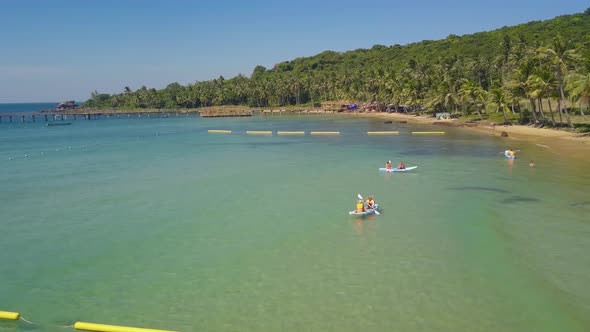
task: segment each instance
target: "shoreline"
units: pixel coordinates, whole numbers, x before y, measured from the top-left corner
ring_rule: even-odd
[[[528,141],[540,147],[548,149],[554,153],[563,156],[578,158],[579,159],[590,160],[590,136],[582,134],[578,134],[556,129],[544,128],[533,128],[522,125],[498,125],[494,126],[486,123],[469,123],[461,122],[455,119],[443,120],[437,120],[431,117],[394,113],[357,113],[356,116],[359,116],[389,120],[394,122],[399,121],[405,121],[408,123],[432,125],[439,127],[450,127],[464,129],[484,135],[488,134],[499,139],[504,139],[512,141]],[[501,136],[502,132],[506,132],[509,136],[505,137]]]
[[[228,106],[224,107],[210,106],[210,107],[190,109],[100,109],[82,108],[57,112],[39,113],[49,115],[66,116],[82,111],[89,114],[115,115],[120,114],[173,113],[173,112],[185,114],[198,113],[210,111],[219,111],[231,113],[244,110],[252,111],[252,116],[259,116],[268,117],[284,115],[320,115],[356,117],[379,119],[395,122],[429,125],[439,127],[450,127],[466,129],[483,135],[487,134],[497,138],[513,141],[527,141],[550,150],[557,154],[578,157],[585,160],[590,160],[590,135],[549,128],[535,128],[524,125],[495,125],[485,122],[466,122],[455,119],[436,120],[434,117],[411,114],[375,112],[344,112],[328,111],[316,108],[292,109],[255,109],[239,106]],[[506,132],[509,137],[501,137],[502,132]],[[0,113],[0,118],[6,114]],[[515,146],[513,142],[507,145]],[[16,113],[12,116],[21,115]],[[21,114],[26,116],[27,112]]]

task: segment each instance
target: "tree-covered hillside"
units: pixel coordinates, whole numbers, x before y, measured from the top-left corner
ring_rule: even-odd
[[[451,35],[442,40],[390,46],[376,45],[369,49],[359,49],[342,53],[327,51],[314,56],[295,59],[277,64],[271,70],[258,65],[248,78],[242,74],[228,80],[222,77],[183,86],[175,82],[160,90],[143,87],[134,91],[127,87],[119,94],[111,95],[94,92],[84,106],[102,108],[190,108],[217,105],[244,105],[257,107],[316,104],[323,101],[334,100],[374,101],[383,104],[419,106],[430,112],[445,111],[482,114],[487,111],[513,112],[525,106],[530,111],[524,115],[532,120],[557,122],[554,110],[564,109],[556,113],[561,121],[570,119],[564,105],[587,105],[590,97],[590,8],[584,13],[562,16],[546,21],[537,21],[491,31],[461,36]],[[551,100],[559,100],[558,105],[551,105]]]

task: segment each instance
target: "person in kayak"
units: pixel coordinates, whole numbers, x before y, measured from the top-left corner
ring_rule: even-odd
[[[357,202],[356,207],[356,211],[357,213],[361,213],[365,212],[365,209],[363,201],[359,199]]]
[[[368,196],[368,198],[366,202],[366,208],[369,209],[374,209],[375,207],[375,203],[372,195]]]
[[[510,150],[509,148],[508,153],[509,156],[514,158],[515,156],[515,150],[514,152],[511,148]]]
[[[530,160],[529,166],[531,167],[535,167],[535,164],[533,160]]]
[[[401,161],[398,167],[398,169],[405,169],[406,167],[404,162],[402,161]]]
[[[385,167],[388,171],[389,170],[393,167],[391,167],[391,162],[390,160],[386,162]]]

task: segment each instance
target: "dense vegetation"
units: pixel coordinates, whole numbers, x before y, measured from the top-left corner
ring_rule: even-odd
[[[269,69],[257,65],[250,77],[239,75],[231,79],[219,78],[183,86],[175,82],[160,90],[142,87],[134,92],[127,86],[122,93],[111,95],[94,92],[84,106],[102,108],[191,108],[216,105],[244,105],[258,107],[317,104],[322,101],[337,100],[374,101],[382,105],[405,105],[418,107],[426,112],[448,111],[466,114],[477,114],[480,118],[487,112],[502,112],[506,121],[508,114],[519,111],[521,121],[549,122],[553,124],[566,122],[571,126],[570,113],[576,105],[579,113],[590,101],[590,8],[584,13],[562,16],[546,21],[537,21],[487,32],[461,36],[451,35],[444,40],[419,42],[403,46],[397,45],[390,46],[376,45],[369,49],[359,49],[342,53],[327,51],[317,55],[280,63]]]

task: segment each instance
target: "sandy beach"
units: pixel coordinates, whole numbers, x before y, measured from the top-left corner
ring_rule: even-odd
[[[507,126],[499,125],[493,126],[486,123],[481,124],[460,122],[455,119],[443,120],[437,120],[433,117],[429,117],[395,113],[356,113],[355,115],[360,116],[380,118],[395,122],[406,121],[409,123],[430,124],[438,126],[447,126],[463,128],[498,137],[512,142],[525,140],[534,143],[539,146],[548,149],[561,156],[573,157],[579,159],[590,160],[590,136],[553,129],[536,128],[520,125],[511,125]],[[509,137],[501,137],[502,132],[506,132]],[[508,143],[513,147],[517,143]]]

